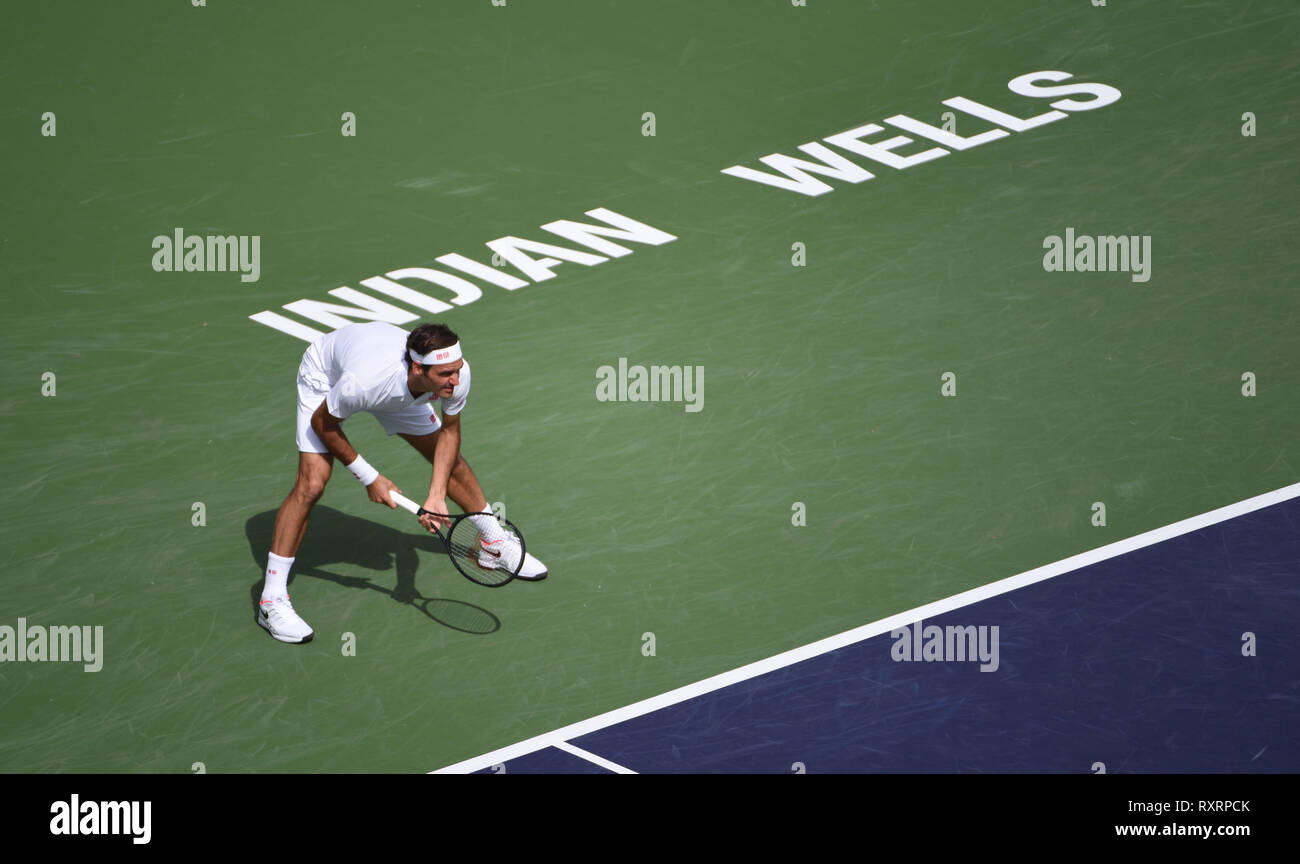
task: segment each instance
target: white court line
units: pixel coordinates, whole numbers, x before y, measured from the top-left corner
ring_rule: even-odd
[[[1223,522],[1300,496],[1300,482],[1123,540],[972,589],[809,644],[596,716],[488,753],[447,766],[431,773],[471,773],[551,746],[559,747],[567,741],[652,712],[865,640],[922,619],[932,617],[1055,577],[1090,565]]]
[[[590,752],[566,742],[556,742],[555,747],[618,774],[636,774],[636,772]]]

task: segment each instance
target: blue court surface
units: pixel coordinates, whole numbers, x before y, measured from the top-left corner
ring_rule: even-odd
[[[1294,635],[1300,615],[1300,484],[884,620],[778,658],[452,766],[444,772],[519,773],[608,773],[1052,772],[1071,773],[1294,772],[1300,770],[1300,642]],[[890,631],[920,620],[923,630],[893,637]]]

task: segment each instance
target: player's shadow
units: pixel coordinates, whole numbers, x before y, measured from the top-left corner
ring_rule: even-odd
[[[290,573],[290,584],[299,576],[324,579],[346,587],[379,592],[400,603],[412,605],[438,624],[463,632],[482,635],[497,632],[501,621],[490,611],[463,601],[423,596],[414,588],[419,549],[443,556],[445,549],[440,539],[432,535],[400,530],[343,513],[332,508],[318,505],[312,509],[308,530]],[[246,522],[245,531],[253,558],[259,568],[265,568],[277,511],[271,510],[254,515]],[[396,566],[397,577],[395,587],[388,588],[361,577],[340,575],[327,568],[338,564],[350,564],[382,572]],[[264,579],[259,577],[250,588],[250,598],[256,614]]]

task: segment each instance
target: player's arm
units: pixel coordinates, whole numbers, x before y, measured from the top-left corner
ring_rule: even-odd
[[[311,424],[313,429],[332,455],[356,474],[355,468],[359,455],[349,442],[342,429],[342,419],[335,417],[329,413],[326,400],[322,400],[312,417]],[[366,486],[367,494],[373,502],[387,505],[391,510],[396,507],[389,494],[390,490],[402,491],[380,473]]]
[[[460,414],[448,415],[444,413],[442,427],[436,439],[434,457],[432,461],[432,474],[429,495],[424,505],[425,509],[435,513],[446,513],[445,502],[447,485],[452,469],[458,458],[461,440]]]

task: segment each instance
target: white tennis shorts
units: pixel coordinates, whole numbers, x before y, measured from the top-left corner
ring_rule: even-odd
[[[297,379],[297,420],[296,441],[299,452],[328,453],[328,449],[311,426],[311,419],[328,394],[330,387],[329,381],[314,344],[305,351]],[[415,435],[423,435],[438,431],[441,427],[441,422],[428,403],[418,405],[411,405],[399,412],[371,412],[390,436],[401,433]]]

